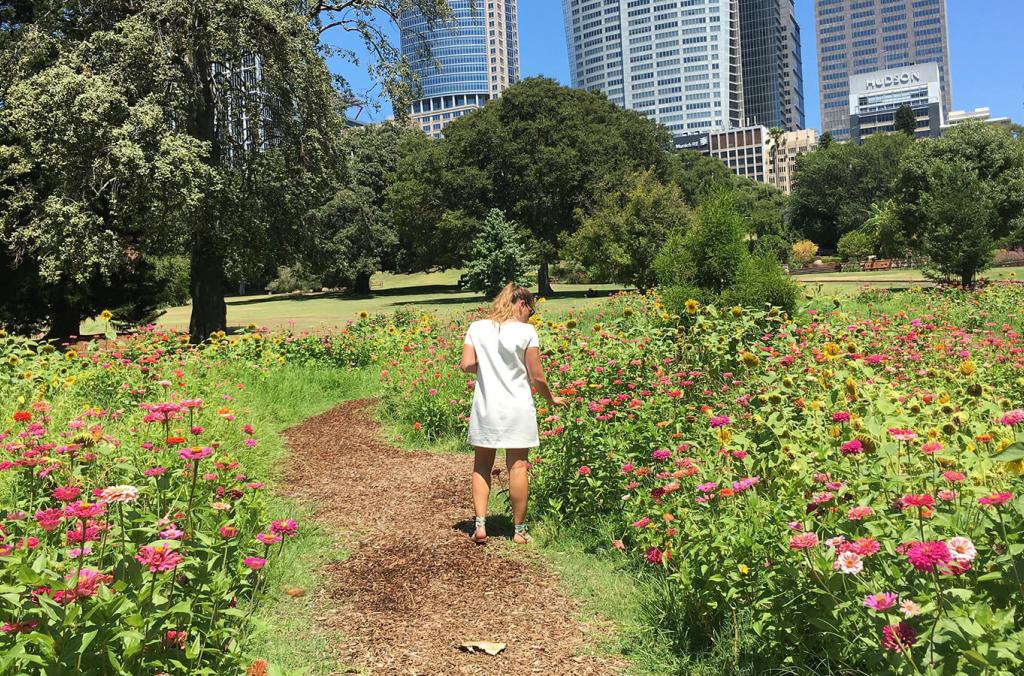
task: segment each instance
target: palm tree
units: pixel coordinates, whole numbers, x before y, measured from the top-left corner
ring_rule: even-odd
[[[785,143],[783,139],[786,132],[782,128],[776,127],[772,127],[768,133],[773,142],[772,151],[772,161],[773,181],[775,186],[781,189],[779,182],[779,152],[784,147]]]

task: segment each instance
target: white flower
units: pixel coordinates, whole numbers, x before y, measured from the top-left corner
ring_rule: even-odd
[[[918,615],[920,612],[920,606],[911,600],[903,600],[900,604],[900,608],[905,618],[909,618]]]
[[[958,562],[969,562],[975,559],[977,553],[974,544],[969,538],[958,536],[949,539],[946,544],[952,558]]]
[[[103,489],[99,497],[101,502],[110,503],[120,502],[122,503],[135,501],[138,496],[138,491],[134,486],[128,485],[117,485],[108,487]]]
[[[836,559],[833,565],[833,569],[841,572],[844,574],[855,574],[860,573],[863,569],[863,562],[861,557],[857,554],[853,552],[847,551],[839,554]]]

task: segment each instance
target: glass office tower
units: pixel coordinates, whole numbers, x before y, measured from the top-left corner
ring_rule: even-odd
[[[741,61],[739,0],[562,0],[572,82],[574,87],[602,91],[618,105],[638,111],[667,126],[677,138],[741,125],[744,118],[743,74]]]
[[[800,29],[796,20],[793,0],[740,0],[740,17],[745,123],[790,131],[804,128],[805,123]]]
[[[450,22],[431,25],[418,10],[404,10],[399,17],[399,23],[402,54],[410,63],[419,81],[422,97],[410,105],[410,118],[429,135],[439,138],[444,127],[453,120],[483,105],[519,80],[518,22],[516,0],[448,0],[454,17]]]
[[[853,76],[876,71],[932,62],[939,65],[943,112],[947,115],[951,108],[952,95],[945,0],[815,0],[821,115],[823,130],[828,131],[838,140],[850,139],[850,81]]]

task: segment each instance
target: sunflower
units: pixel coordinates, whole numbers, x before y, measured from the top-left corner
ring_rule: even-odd
[[[365,320],[369,318],[369,314],[367,311],[363,310],[358,313],[358,318],[361,320]]]
[[[698,310],[700,306],[699,302],[692,298],[685,301],[684,306],[687,313],[691,315],[695,314]]]
[[[105,309],[100,313],[100,317],[103,321],[108,322],[112,319],[113,315],[111,311]]]

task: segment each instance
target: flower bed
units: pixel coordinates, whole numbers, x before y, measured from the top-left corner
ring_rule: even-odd
[[[535,510],[568,523],[612,525],[619,535],[608,544],[674,583],[659,612],[680,650],[698,649],[713,640],[734,641],[755,671],[785,666],[812,671],[1019,673],[1024,666],[1020,604],[1024,596],[1024,509],[1020,475],[1024,449],[1024,344],[1020,332],[1024,286],[1001,283],[976,292],[956,290],[914,293],[928,307],[921,313],[874,314],[868,320],[838,311],[796,323],[775,312],[689,307],[693,312],[673,322],[653,297],[625,297],[598,318],[539,323],[550,381],[572,404],[561,411],[543,411],[542,447],[533,461]],[[409,426],[411,435],[428,439],[464,433],[473,382],[453,369],[464,325],[408,334],[381,370],[389,414]],[[970,329],[947,322],[946,315],[963,316],[965,303],[971,315]]]
[[[79,356],[11,337],[0,337],[0,355],[3,359],[0,483],[5,508],[0,514],[0,673],[238,673],[246,662],[239,643],[265,581],[266,571],[299,526],[289,519],[272,520],[266,513],[260,478],[247,475],[245,458],[256,452],[258,433],[232,409],[238,387],[217,380],[217,349],[183,347],[177,336],[153,333],[126,339],[119,346]]]

